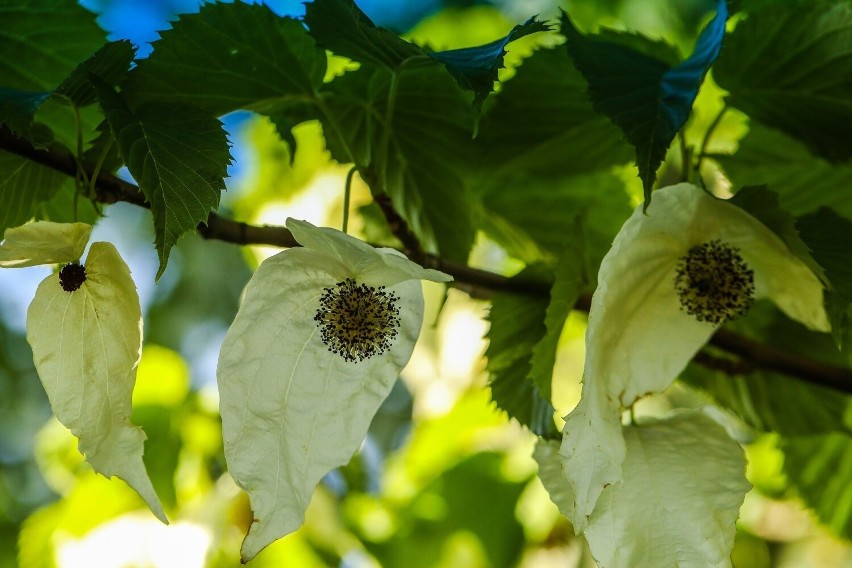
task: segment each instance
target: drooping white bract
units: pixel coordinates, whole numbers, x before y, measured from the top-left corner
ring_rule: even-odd
[[[364,439],[371,420],[409,358],[421,328],[423,313],[422,279],[444,282],[452,279],[444,273],[421,267],[391,249],[376,249],[339,231],[318,227],[290,218],[286,224],[303,248],[289,249],[265,260],[249,281],[241,307],[225,338],[219,357],[218,375],[225,455],[230,474],[238,485],[249,493],[254,519],[242,547],[242,560],[247,562],[271,542],[296,530],[304,522],[304,515],[316,485],[329,471],[348,462]]]
[[[566,417],[560,454],[565,475],[574,497],[570,520],[578,532],[591,530],[601,493],[624,478],[622,467],[627,451],[620,415],[640,398],[667,388],[722,322],[743,312],[753,298],[770,297],[787,315],[816,330],[827,331],[829,327],[823,305],[823,287],[817,278],[770,229],[736,206],[713,197],[689,183],[658,190],[646,215],[640,205],[622,228],[601,265],[586,332],[586,355],[581,403]]]
[[[84,266],[78,264],[93,227],[82,223],[65,224],[48,222],[36,222],[6,231],[0,254],[3,267],[19,267],[68,262],[60,272],[48,276],[39,286],[27,313],[27,339],[32,348],[35,366],[56,417],[77,436],[79,449],[96,471],[108,477],[118,476],[140,494],[155,515],[164,522],[168,522],[142,461],[145,433],[130,423],[132,394],[142,345],[142,319],[139,298],[128,268],[112,244],[101,242],[93,243]]]

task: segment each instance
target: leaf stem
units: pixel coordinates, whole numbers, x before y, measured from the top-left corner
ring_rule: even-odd
[[[352,179],[357,170],[357,166],[353,165],[350,169],[347,175],[345,184],[344,195],[343,213],[342,230],[344,233],[348,233],[348,227],[350,203]]]
[[[697,161],[695,165],[695,171],[700,172],[701,165],[703,160],[706,155],[707,148],[712,135],[721,122],[722,118],[730,107],[725,103],[722,108],[711,123],[706,132],[697,155]]]

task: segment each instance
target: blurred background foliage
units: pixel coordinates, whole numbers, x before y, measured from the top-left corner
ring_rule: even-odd
[[[146,339],[134,397],[134,421],[147,432],[145,463],[173,524],[162,526],[123,482],[94,474],[76,450],[76,440],[52,417],[23,336],[26,308],[45,269],[3,271],[0,280],[0,567],[237,567],[240,542],[252,519],[248,501],[227,476],[222,449],[215,377],[217,352],[252,270],[275,249],[238,247],[191,236],[182,239],[163,278],[154,286],[157,261],[148,212],[119,203],[106,208],[93,239],[113,241],[130,265],[143,303]],[[362,448],[349,465],[328,475],[315,494],[302,529],[268,547],[251,565],[260,567],[363,567],[450,568],[592,566],[584,543],[558,513],[535,476],[531,435],[496,411],[487,396],[484,359],[487,303],[426,283],[427,314],[422,335],[408,368],[376,417]],[[536,12],[551,18],[558,7],[568,8],[582,29],[629,26],[653,37],[663,37],[687,53],[713,2],[709,0],[574,0],[362,0],[358,3],[375,21],[439,50],[488,42]],[[294,129],[299,148],[294,160],[269,120],[241,112],[225,117],[235,158],[221,211],[247,222],[282,224],[288,215],[331,226],[340,226],[345,167],[332,162],[326,152],[318,123],[306,123]],[[817,523],[790,490],[777,435],[754,436],[744,431],[753,490],[744,503],[733,559],[737,568],[852,566],[852,548]],[[196,0],[83,0],[113,39],[130,38],[145,56],[157,34],[175,14],[198,10]],[[582,369],[585,316],[574,312],[563,331],[555,369],[554,402],[563,415],[577,402]],[[354,187],[352,231],[374,241],[394,242],[378,225],[365,187]],[[686,136],[698,141],[721,106],[720,91],[709,80],[700,96]],[[832,459],[813,467],[852,468],[846,439],[817,435],[787,453],[804,461],[816,443],[833,447]],[[508,275],[523,265],[481,238],[471,262]],[[727,114],[709,151],[730,151],[748,129],[742,117],[733,112]],[[683,386],[643,403],[646,409],[701,405],[706,399]],[[503,78],[536,46],[559,41],[552,36],[531,36],[512,45]],[[613,172],[626,186],[620,208],[640,200],[641,189],[632,173]],[[268,2],[278,14],[301,15],[300,1]],[[833,534],[849,536],[850,528],[831,523]],[[697,374],[688,378],[695,385],[715,378]],[[623,220],[612,218],[612,235]]]

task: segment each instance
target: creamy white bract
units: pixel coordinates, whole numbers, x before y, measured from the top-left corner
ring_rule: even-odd
[[[242,561],[248,561],[273,541],[295,530],[304,522],[304,515],[316,485],[329,471],[348,462],[365,438],[370,422],[410,357],[421,328],[423,313],[422,279],[445,282],[452,278],[438,271],[424,269],[391,249],[377,249],[341,232],[291,219],[286,224],[302,247],[286,250],[264,261],[249,282],[239,311],[229,330],[220,353],[218,375],[225,455],[231,477],[249,493],[254,519],[242,547]]]
[[[640,205],[622,228],[601,265],[586,332],[586,354],[581,402],[566,418],[559,455],[565,480],[573,496],[571,508],[565,511],[578,531],[585,531],[594,555],[604,565],[623,565],[628,558],[611,554],[606,541],[618,538],[623,523],[615,522],[619,509],[615,494],[623,504],[630,501],[624,491],[643,491],[653,495],[656,489],[627,478],[641,468],[634,455],[642,445],[664,454],[653,459],[665,464],[666,445],[648,440],[640,425],[622,427],[622,412],[644,396],[665,390],[726,318],[736,316],[752,300],[742,295],[771,299],[787,315],[818,331],[830,329],[823,306],[823,285],[772,231],[735,205],[716,198],[686,183],[657,190],[646,214]],[[701,558],[708,565],[724,565],[732,542],[738,507],[746,490],[743,459],[736,443],[727,439],[728,448],[743,463],[737,478],[705,489],[711,493],[724,490],[740,496],[731,499],[702,496],[711,501],[718,498],[730,505],[715,518],[728,518],[725,536]],[[654,427],[674,441],[692,438],[695,420],[679,419],[677,433],[658,425]],[[699,460],[692,466],[698,479],[705,470],[718,467],[720,476],[739,470],[735,463]],[[650,462],[655,474],[645,478],[655,486],[684,479],[686,470],[673,477]],[[724,431],[708,429],[708,443],[726,444]],[[660,513],[647,498],[644,502],[649,523]],[[696,561],[694,557],[682,558],[670,542],[673,563]],[[720,262],[720,273],[712,277],[705,273],[705,265]],[[630,557],[629,561],[641,565],[642,557]],[[696,536],[703,534],[702,527],[694,527]],[[660,533],[661,547],[668,535]],[[703,310],[710,317],[696,317]],[[611,532],[601,536],[602,526]],[[702,499],[700,489],[693,499]],[[671,447],[667,453],[682,451]]]

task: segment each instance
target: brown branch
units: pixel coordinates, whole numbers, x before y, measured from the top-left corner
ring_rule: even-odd
[[[809,383],[831,388],[852,395],[852,369],[824,363],[774,347],[721,328],[711,338],[708,344],[740,358],[736,360],[721,359],[703,352],[695,356],[695,361],[704,366],[731,374],[743,374],[759,368],[781,373]],[[421,252],[422,265],[449,273],[455,278],[454,286],[477,298],[487,298],[497,292],[507,292],[532,295],[548,295],[550,291],[547,282],[520,282],[492,272],[449,261]],[[239,245],[268,245],[282,247],[299,246],[285,227],[271,226],[256,226],[236,221],[210,213],[207,223],[198,226],[198,232],[204,239],[216,239]],[[15,136],[5,128],[0,128],[0,149],[11,152],[71,176],[76,174],[76,165],[72,156],[66,152],[34,149],[28,142]],[[102,173],[97,179],[97,201],[108,204],[122,201],[145,207],[150,207],[139,187],[110,174]],[[585,294],[575,304],[574,309],[589,312],[591,297]]]

